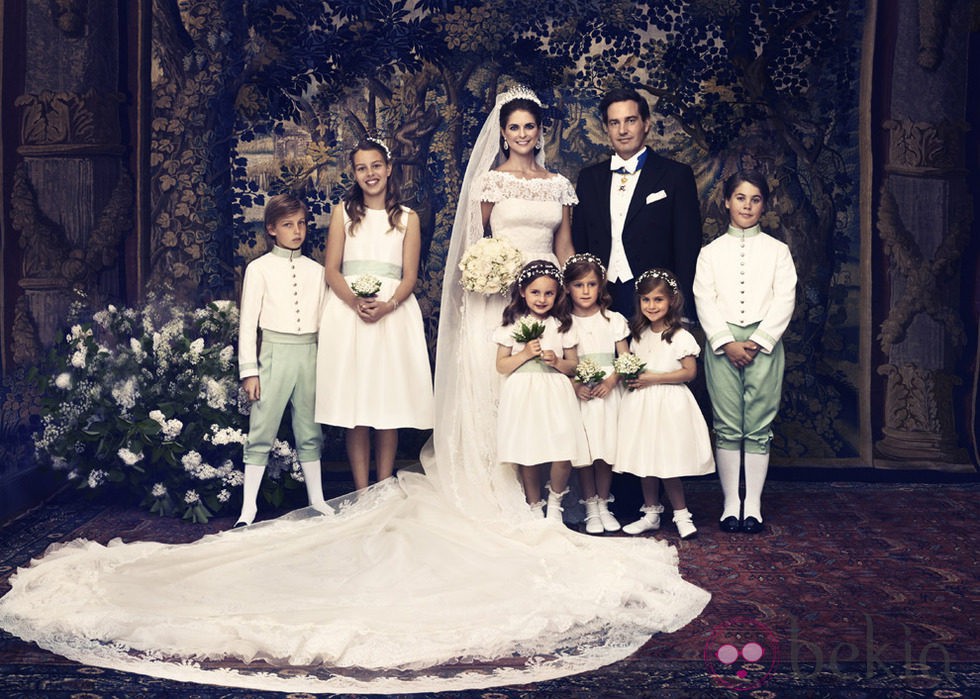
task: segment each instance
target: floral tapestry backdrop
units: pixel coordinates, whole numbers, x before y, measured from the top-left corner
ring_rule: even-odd
[[[610,152],[595,109],[601,94],[613,86],[632,85],[648,98],[653,112],[652,146],[694,168],[701,194],[705,243],[724,231],[727,221],[719,190],[725,176],[747,166],[766,172],[773,195],[762,228],[790,244],[800,277],[796,312],[786,337],[787,373],[773,452],[778,458],[821,459],[856,457],[859,276],[857,90],[864,3],[843,1],[762,3],[715,0],[661,2],[546,0],[542,3],[408,0],[368,3],[358,0],[200,1],[154,1],[152,174],[153,188],[152,278],[195,300],[236,299],[244,264],[267,249],[260,219],[267,195],[290,189],[305,194],[317,223],[309,237],[311,254],[322,261],[326,218],[349,182],[347,152],[363,133],[380,133],[390,145],[408,204],[419,212],[423,225],[423,262],[417,291],[431,345],[435,340],[445,255],[467,152],[497,93],[518,82],[535,89],[546,106],[547,165],[575,181],[579,169]]]

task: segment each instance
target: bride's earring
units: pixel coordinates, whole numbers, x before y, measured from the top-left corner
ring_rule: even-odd
[[[505,151],[509,150],[509,145],[507,141],[505,139],[503,143],[503,148]]]
[[[536,146],[537,151],[538,150],[542,150],[544,147],[544,141],[543,134],[540,134]]]

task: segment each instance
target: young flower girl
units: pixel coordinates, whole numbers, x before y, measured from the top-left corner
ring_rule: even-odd
[[[510,302],[503,312],[502,326],[493,332],[493,340],[498,344],[496,368],[505,378],[501,391],[498,412],[498,460],[518,464],[527,502],[534,510],[543,509],[538,464],[551,463],[547,518],[562,522],[562,499],[566,494],[572,464],[590,463],[588,446],[575,394],[568,379],[578,364],[576,349],[577,340],[561,289],[561,272],[552,262],[537,260],[525,265],[513,286]]]
[[[637,312],[630,324],[632,335],[630,351],[639,362],[635,372],[622,376],[628,391],[622,400],[618,436],[619,444],[614,470],[640,476],[644,502],[642,518],[622,528],[627,534],[637,534],[659,528],[662,509],[659,492],[661,480],[673,510],[673,519],[682,540],[695,536],[697,529],[687,508],[681,477],[714,473],[714,462],[706,423],[693,395],[685,384],[695,378],[697,370],[696,361],[700,349],[694,337],[680,325],[684,301],[675,276],[666,270],[652,269],[643,273],[636,282]]]
[[[607,507],[611,499],[612,465],[616,459],[618,418],[621,395],[618,376],[612,368],[615,357],[628,351],[629,328],[626,319],[619,313],[608,309],[612,300],[606,288],[606,271],[599,258],[589,253],[572,255],[563,266],[563,279],[572,307],[572,327],[579,339],[578,352],[580,364],[576,371],[575,388],[588,441],[592,463],[577,470],[586,516],[585,522],[586,532],[592,534],[619,531],[621,525]]]

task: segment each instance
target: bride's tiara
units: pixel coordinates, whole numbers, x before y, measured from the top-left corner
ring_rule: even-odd
[[[516,99],[524,99],[529,100],[535,103],[539,106],[543,106],[540,100],[534,92],[526,86],[522,85],[516,85],[497,96],[496,103],[499,107],[507,103]]]

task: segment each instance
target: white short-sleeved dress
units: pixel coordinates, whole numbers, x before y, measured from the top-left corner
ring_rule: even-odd
[[[625,318],[618,312],[607,310],[588,316],[573,315],[573,327],[579,338],[578,351],[579,361],[591,357],[606,373],[607,377],[612,375],[616,343],[628,337],[630,332]],[[622,390],[618,385],[605,398],[578,401],[587,438],[592,461],[602,460],[609,464],[616,463],[618,419]]]
[[[664,478],[704,475],[714,472],[715,467],[707,426],[696,400],[686,384],[657,384],[625,393],[620,404],[617,457],[613,471]],[[662,374],[682,368],[681,359],[687,356],[698,356],[700,349],[694,337],[687,330],[677,329],[669,343],[663,340],[662,334],[647,328],[639,339],[630,341],[630,350],[646,363],[646,370]]]
[[[319,423],[349,428],[360,425],[383,429],[408,427],[426,429],[433,427],[433,396],[432,377],[420,308],[414,295],[409,296],[393,311],[375,323],[366,323],[334,293],[328,291],[319,328],[315,419]],[[404,228],[390,229],[387,210],[367,209],[354,234],[346,233],[342,271],[349,285],[362,275],[371,274],[382,282],[377,298],[383,302],[389,299],[401,280]],[[406,207],[403,214],[403,225],[410,213]]]
[[[497,421],[497,457],[499,461],[528,465],[567,460],[576,465],[590,465],[588,444],[570,378],[536,359],[522,365],[505,379],[501,390]],[[563,357],[565,349],[575,347],[578,341],[574,329],[560,334],[558,320],[550,317],[544,320],[545,332],[540,339],[542,350],[553,350],[559,357]],[[511,337],[515,326],[507,325],[494,330],[493,339],[497,344],[510,347],[512,355],[521,352],[525,345]]]

